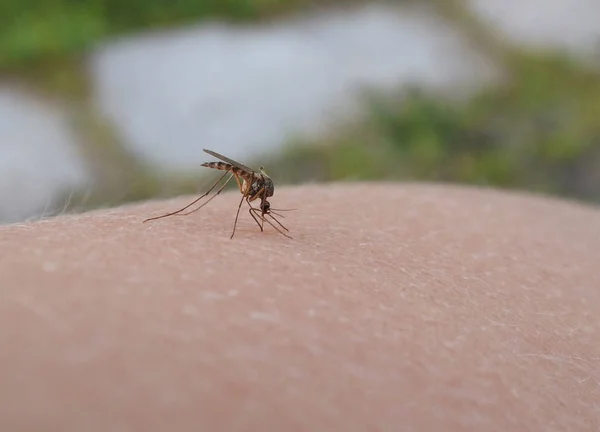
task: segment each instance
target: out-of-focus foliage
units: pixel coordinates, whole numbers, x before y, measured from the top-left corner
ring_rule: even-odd
[[[433,95],[404,91],[396,95],[382,95],[369,99],[370,115],[362,122],[349,124],[318,142],[292,142],[277,160],[260,160],[279,184],[319,180],[431,180],[490,185],[543,192],[592,201],[600,202],[600,75],[559,56],[520,53],[518,47],[502,58],[508,78],[504,85],[483,90],[466,102],[454,103]],[[323,5],[324,0],[39,0],[1,0],[0,5],[0,70],[19,69],[19,74],[33,85],[61,98],[79,103],[84,100],[87,87],[86,74],[78,68],[77,54],[108,36],[187,23],[208,18],[224,18],[230,20],[255,20],[308,5]],[[157,195],[193,191],[192,181],[187,179],[167,185],[152,172],[133,160],[111,134],[83,126],[91,144],[87,150],[109,180],[93,202],[94,206],[137,200]],[[459,26],[473,26],[473,19],[461,21],[462,13],[451,13]],[[460,11],[451,0],[432,0],[452,11]],[[481,40],[481,50],[486,50],[485,39],[473,36],[473,40]],[[362,0],[327,0],[331,2],[345,3]]]
[[[6,68],[76,52],[86,48],[106,36],[154,27],[162,27],[185,23],[204,18],[225,18],[231,20],[250,20],[267,16],[308,3],[311,0],[110,0],[1,0],[0,5],[0,67]]]
[[[326,180],[361,179],[365,180],[388,179],[447,181],[522,189],[600,202],[600,74],[584,70],[564,58],[518,55],[510,60],[510,78],[501,86],[484,90],[465,103],[453,103],[416,91],[373,98],[371,114],[364,124],[348,133],[342,132],[327,145],[319,143],[303,143],[289,147],[281,161],[273,161],[277,175],[292,183],[307,178]]]

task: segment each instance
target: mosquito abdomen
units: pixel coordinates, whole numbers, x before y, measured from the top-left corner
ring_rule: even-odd
[[[244,171],[230,164],[223,162],[206,162],[201,164],[201,166],[219,170],[228,171],[234,173],[240,177],[244,178],[249,175]]]

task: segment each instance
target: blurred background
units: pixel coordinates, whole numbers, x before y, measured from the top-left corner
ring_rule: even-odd
[[[212,158],[201,150],[207,147],[255,168],[263,164],[278,185],[323,181],[385,180],[390,181],[437,181],[491,186],[549,194],[592,203],[600,203],[600,3],[596,0],[171,0],[2,0],[0,7],[0,223],[34,220],[63,212],[76,212],[152,198],[204,191],[216,174],[199,165]]]

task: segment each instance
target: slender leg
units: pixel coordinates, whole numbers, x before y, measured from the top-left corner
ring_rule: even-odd
[[[208,195],[217,185],[230,171],[226,171],[213,185],[208,191],[198,198],[189,204],[182,208],[174,212],[151,218],[144,220],[143,223],[154,220],[170,216],[176,215],[187,209]],[[212,197],[206,202],[200,206],[197,210],[201,208],[211,200],[222,191],[227,184],[231,180],[231,176],[219,189],[213,197]]]
[[[262,231],[263,231],[263,227],[257,218],[254,214],[253,210],[255,210],[250,204],[249,201],[248,203],[250,206],[249,211],[250,214],[257,224],[261,230]]]
[[[244,192],[242,188],[242,184],[240,180],[238,175],[236,173],[232,172],[233,175],[235,175],[236,181],[236,182],[241,193],[244,194]]]
[[[249,198],[249,202],[253,202],[255,200],[260,197],[261,194],[265,193],[266,189],[265,190],[264,185],[254,196],[250,197]]]
[[[286,217],[278,212],[285,211],[294,211],[298,209],[275,209],[271,207],[269,211],[269,213],[274,214],[282,218],[284,218]]]
[[[272,212],[270,211],[267,213],[264,214],[272,219],[282,228],[287,231],[289,231],[289,229],[287,228],[271,214]],[[255,208],[252,209],[257,213],[262,210]],[[269,222],[268,221],[268,220],[263,216],[265,221]],[[261,214],[262,216],[262,211]]]
[[[241,205],[245,197],[243,195],[242,198],[240,201],[236,215],[235,222],[234,220],[234,225],[232,233],[230,239],[232,239],[235,233],[237,223],[239,215],[239,212],[241,208]]]
[[[261,203],[265,201],[264,200],[266,196],[266,188],[263,186],[255,195],[247,200],[248,201],[248,205],[253,209],[255,208],[251,206],[251,202],[263,195],[261,199]],[[259,224],[262,233],[263,230],[264,232],[264,222]],[[261,220],[264,220],[264,212],[262,212],[261,216]]]
[[[288,229],[279,221],[270,213],[272,212],[268,213],[268,216],[272,218],[277,224],[287,231],[289,231],[289,229]]]
[[[185,213],[178,214],[178,216],[186,216],[191,214],[199,210],[214,198],[218,195],[220,194],[224,187],[231,179],[233,177],[235,178],[237,182],[241,192],[241,184],[237,175],[238,174],[232,173],[231,177],[230,177],[219,191],[208,200],[204,203],[195,209]],[[218,180],[221,181],[222,177]]]
[[[242,194],[242,197],[238,206],[238,210],[237,211],[233,229],[230,239],[232,239],[235,233],[236,228],[240,210],[244,199],[246,198],[247,200],[247,195]],[[254,173],[251,178],[251,179],[249,187],[251,187],[254,179]],[[238,181],[238,186],[239,184],[239,179]],[[240,189],[241,191],[241,187],[240,185]]]
[[[261,231],[263,231],[265,218],[264,215],[264,210],[263,212],[261,207],[260,212],[261,210]]]
[[[266,188],[264,188],[261,200],[261,204],[266,202],[267,196],[267,192]],[[264,207],[261,205],[261,217],[264,226],[264,221],[266,220],[265,215]]]
[[[263,220],[267,222],[269,224],[281,234],[290,239],[294,239],[292,237],[288,235],[267,219],[263,217]],[[285,227],[268,213],[265,213],[268,215],[287,231],[290,231]],[[262,210],[255,208],[250,209],[255,213],[261,212],[260,211]]]

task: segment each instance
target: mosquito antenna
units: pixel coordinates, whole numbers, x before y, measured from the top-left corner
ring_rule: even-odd
[[[271,208],[271,210],[274,210],[279,212],[284,211],[296,211],[299,209],[277,209]]]
[[[218,179],[208,191],[201,196],[184,207],[174,212],[169,213],[159,216],[151,218],[144,220],[143,223],[154,220],[170,216],[176,215],[180,213],[193,205],[209,194],[225,176],[230,171],[227,171]],[[219,194],[220,192],[231,179],[231,176],[223,185],[218,191],[215,196]]]
[[[287,231],[289,231],[289,229],[288,229],[279,221],[270,213],[268,213],[266,214],[270,217],[279,225],[284,229]],[[267,220],[266,218],[265,220]]]
[[[285,217],[277,212],[276,212],[271,209],[270,209],[269,213],[272,213],[282,218],[286,218]]]
[[[267,222],[268,223],[281,234],[288,238],[293,239],[292,237],[288,235],[276,226],[270,221],[267,219],[263,217],[261,217],[262,220]],[[284,229],[287,231],[289,231],[286,227],[269,213],[265,213],[268,215],[278,224]],[[251,208],[252,212],[256,213],[260,212],[260,209],[255,208]]]
[[[278,212],[285,211],[295,211],[299,209],[280,209],[270,208],[270,212],[282,218],[286,218],[284,216],[278,213]]]
[[[291,239],[293,238],[282,231],[270,221],[266,218],[263,216],[264,217],[260,218],[268,223],[281,234]],[[269,213],[265,213],[268,215],[279,225],[284,229],[287,231],[289,231],[288,229]],[[260,209],[254,208],[252,208],[252,212],[256,213],[260,212]]]

